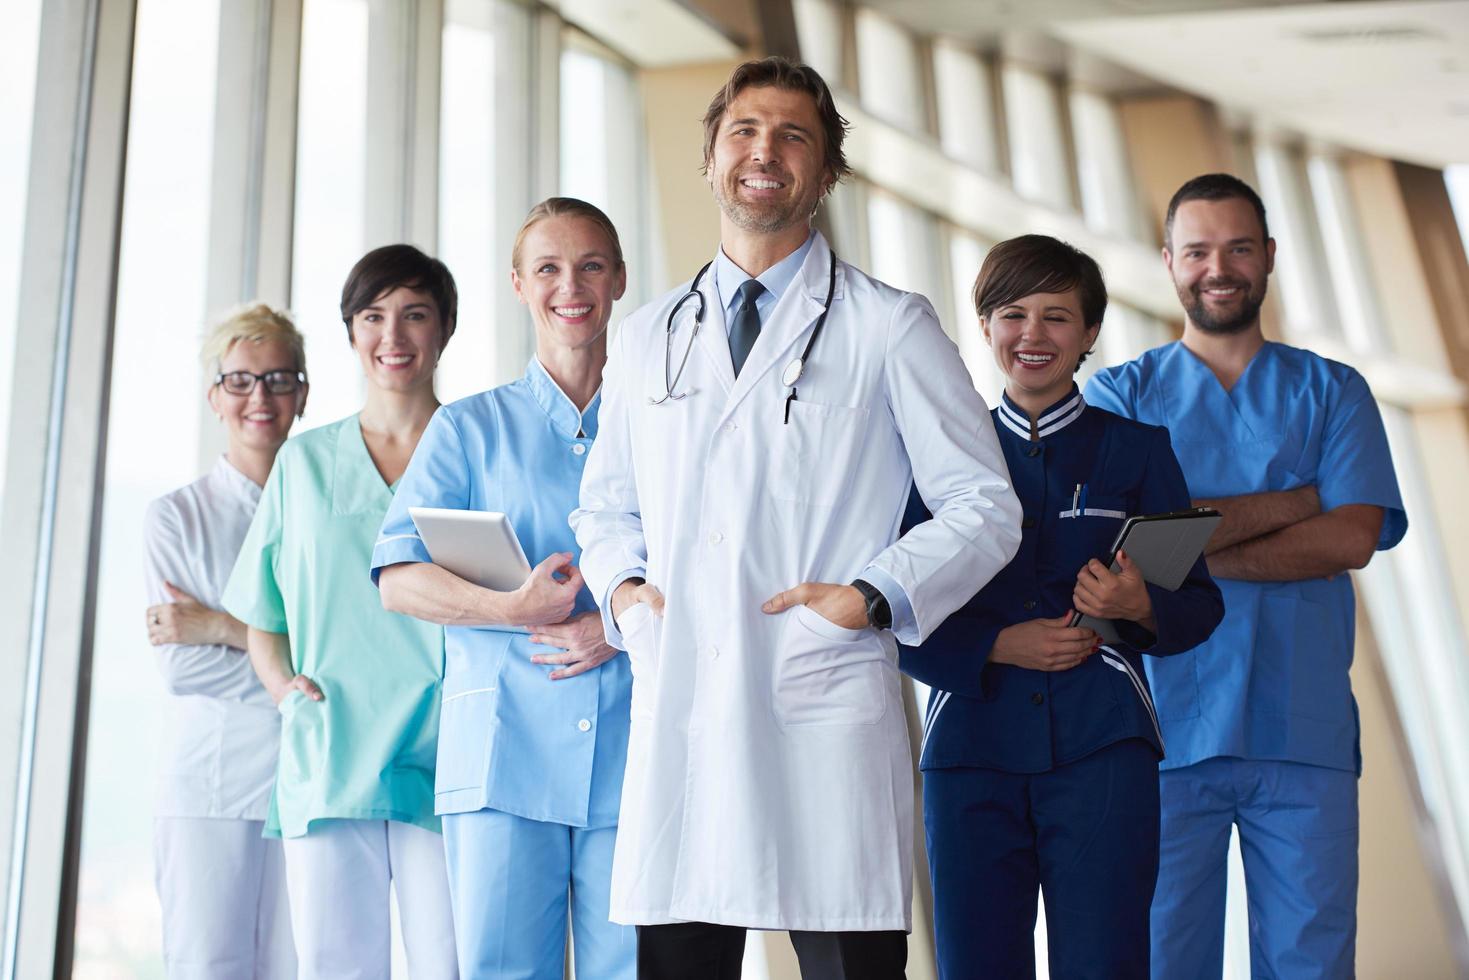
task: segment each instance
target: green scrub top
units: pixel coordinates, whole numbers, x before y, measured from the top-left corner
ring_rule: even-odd
[[[434,811],[434,772],[443,653],[443,628],[383,609],[369,572],[373,545],[393,495],[368,453],[356,415],[290,439],[280,450],[223,596],[223,605],[232,616],[260,630],[289,634],[295,666],[321,688],[325,700],[315,703],[294,689],[281,703],[281,746],[276,782],[265,832],[267,836],[303,837],[315,821],[340,818],[400,821],[439,831]]]

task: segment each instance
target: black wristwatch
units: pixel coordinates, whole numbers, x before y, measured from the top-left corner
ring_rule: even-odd
[[[868,624],[876,629],[883,630],[891,628],[892,622],[892,615],[889,603],[881,591],[866,581],[860,578],[853,581],[851,585],[861,593],[865,601]]]

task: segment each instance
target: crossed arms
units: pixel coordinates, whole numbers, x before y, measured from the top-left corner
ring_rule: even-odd
[[[1260,581],[1291,581],[1334,576],[1366,565],[1375,551],[1384,519],[1383,507],[1364,504],[1341,505],[1323,513],[1316,488],[1308,485],[1296,489],[1230,497],[1193,500],[1194,505],[1217,508],[1224,517],[1205,549],[1210,574],[1221,578]]]

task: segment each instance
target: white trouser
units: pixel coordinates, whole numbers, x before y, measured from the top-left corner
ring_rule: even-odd
[[[389,886],[395,893],[411,980],[456,980],[458,972],[442,836],[417,826],[393,821],[343,819],[315,822],[306,836],[283,840],[292,920],[301,980],[389,980],[391,961]]]
[[[171,980],[289,980],[297,976],[280,841],[262,839],[263,822],[236,819],[156,817],[154,827],[155,882],[162,906],[163,947],[166,976]]]

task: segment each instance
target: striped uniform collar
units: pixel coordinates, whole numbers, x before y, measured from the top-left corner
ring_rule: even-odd
[[[1060,431],[1080,417],[1087,406],[1078,388],[1074,384],[1071,392],[1059,402],[1049,408],[1037,418],[1033,427],[1027,413],[1013,402],[1007,394],[1003,394],[997,408],[997,417],[1002,424],[1023,440],[1041,439]]]

